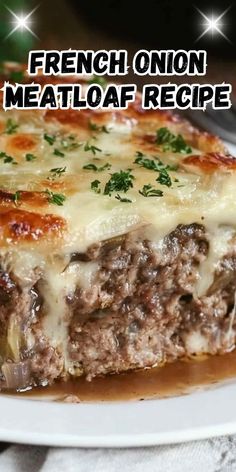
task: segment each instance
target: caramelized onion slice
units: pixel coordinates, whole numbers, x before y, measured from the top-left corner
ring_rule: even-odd
[[[23,388],[29,385],[30,379],[30,361],[27,360],[22,362],[14,363],[7,362],[3,363],[2,368],[2,372],[5,378],[5,383],[6,381],[5,387],[11,389],[16,389]]]

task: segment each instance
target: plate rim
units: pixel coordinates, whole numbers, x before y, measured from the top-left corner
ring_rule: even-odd
[[[4,394],[0,395],[0,406],[2,413],[0,429],[0,441],[34,445],[90,448],[92,447],[113,448],[142,447],[158,445],[175,444],[236,433],[236,412],[234,413],[232,406],[235,402],[236,394],[236,382],[228,385],[218,386],[216,388],[202,391],[196,391],[191,394],[163,399],[129,402],[117,402],[87,403],[73,404],[12,397]],[[183,418],[183,425],[178,421]]]

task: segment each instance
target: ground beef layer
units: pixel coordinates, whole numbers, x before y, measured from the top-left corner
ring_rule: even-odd
[[[48,384],[61,377],[65,379],[69,375],[78,375],[85,374],[89,380],[97,375],[161,365],[187,355],[195,355],[205,352],[212,354],[225,352],[233,349],[235,340],[234,324],[236,279],[236,248],[232,242],[230,252],[219,261],[212,284],[204,296],[198,297],[196,293],[196,283],[199,277],[199,265],[208,257],[209,243],[204,227],[198,224],[180,225],[163,240],[161,244],[155,244],[136,232],[89,247],[86,253],[76,253],[71,255],[69,264],[87,264],[96,263],[97,269],[91,286],[86,288],[79,286],[66,298],[67,342],[67,360],[69,367],[65,367],[64,353],[57,347],[51,345],[42,328],[42,318],[45,314],[44,297],[40,282],[42,275],[36,268],[34,285],[28,287],[16,280],[13,273],[0,272],[0,320],[1,338],[0,349],[2,365],[2,387],[21,388],[27,385]],[[25,343],[25,334],[33,333],[34,341],[30,347],[29,342]],[[9,323],[13,330],[13,335],[9,344]],[[14,338],[17,346],[11,345]]]

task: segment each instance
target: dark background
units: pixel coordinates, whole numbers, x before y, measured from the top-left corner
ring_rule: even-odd
[[[0,59],[27,61],[27,54],[30,49],[65,49],[69,48],[82,49],[128,49],[131,63],[133,53],[142,48],[151,49],[179,49],[206,49],[208,53],[208,65],[206,77],[198,77],[198,81],[211,82],[229,81],[234,85],[236,74],[236,1],[202,0],[191,1],[187,0],[145,0],[141,2],[130,0],[41,0],[6,0],[4,4],[0,2]],[[4,39],[11,29],[11,16],[4,5],[9,7],[16,12],[30,12],[36,5],[40,5],[32,17],[32,29],[38,35],[39,39],[35,39],[29,32],[16,32],[8,40]],[[201,9],[205,14],[217,16],[229,7],[227,14],[222,18],[223,30],[229,39],[229,42],[217,33],[213,37],[209,33],[196,42],[203,29],[202,24],[204,20],[196,8]],[[133,77],[132,72],[121,80],[128,81],[135,81],[139,85],[150,82],[166,82],[166,78]],[[174,82],[186,81],[186,77],[174,77]]]
[[[139,43],[140,47],[157,49],[158,48],[179,48],[188,49],[197,47],[206,49],[213,54],[217,56],[222,55],[230,56],[235,55],[236,24],[235,23],[236,12],[235,3],[213,0],[209,2],[205,0],[197,0],[193,2],[186,0],[145,0],[142,2],[122,0],[105,0],[101,1],[71,0],[74,9],[79,15],[83,15],[87,22],[98,30],[107,32],[113,37],[122,38],[126,38],[127,41]],[[231,43],[226,43],[225,39],[218,35],[212,38],[208,34],[196,43],[196,39],[202,31],[201,24],[204,20],[196,9],[198,8],[208,15],[214,14],[216,17],[229,8],[223,19],[225,33],[229,36]]]

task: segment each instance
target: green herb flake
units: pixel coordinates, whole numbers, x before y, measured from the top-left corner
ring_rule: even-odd
[[[132,199],[131,201],[130,199],[121,197],[118,193],[115,197],[116,199],[123,203],[132,203]]]
[[[98,167],[98,172],[101,172],[105,170],[110,170],[111,168],[111,164],[107,163],[105,164],[99,168]]]
[[[88,81],[88,85],[97,84],[104,88],[106,87],[107,83],[106,79],[104,77],[100,76],[92,76],[94,77],[89,80]]]
[[[46,133],[44,135],[44,139],[49,143],[47,144],[52,145],[54,144],[56,140],[56,136],[54,135],[50,135]]]
[[[158,157],[154,158],[157,160],[153,160],[146,158],[143,154],[138,152],[139,156],[135,159],[134,163],[138,164],[143,167],[154,171],[159,172],[159,176],[156,180],[162,185],[165,185],[169,187],[172,185],[172,181],[168,171],[173,170],[177,170],[177,166],[165,165]]]
[[[126,193],[129,189],[133,187],[133,184],[134,176],[132,175],[130,170],[126,170],[126,171],[121,170],[121,171],[111,174],[111,177],[107,183],[106,183],[104,191],[104,195],[108,195],[111,196],[112,191],[122,191]]]
[[[171,177],[170,176],[166,169],[162,169],[159,174],[159,177],[155,180],[162,185],[164,185],[168,187],[171,187],[172,183]]]
[[[5,133],[10,135],[11,134],[17,133],[16,132],[18,128],[20,126],[10,118],[9,118],[6,123],[5,132]]]
[[[100,190],[99,185],[102,183],[98,180],[93,180],[95,181],[91,182],[91,190],[92,190],[96,193],[100,194],[101,192],[101,188]]]
[[[144,155],[141,151],[136,151],[136,156],[139,157],[145,157],[145,153]]]
[[[109,134],[109,132],[106,126],[104,125],[100,126],[95,123],[94,123],[90,121],[89,122],[89,128],[93,131],[101,132]]]
[[[92,170],[96,172],[98,169],[98,168],[95,164],[89,163],[91,164],[87,164],[83,166],[83,169],[90,170]]]
[[[25,160],[29,162],[37,159],[37,156],[33,155],[35,154],[27,153],[25,156]]]
[[[92,145],[88,142],[86,142],[84,146],[84,150],[85,152],[90,151],[91,151],[95,156],[96,152],[100,152],[103,151],[99,148],[93,145]]]
[[[12,156],[7,155],[5,152],[0,152],[0,159],[3,159],[3,162],[6,163],[11,163],[16,165],[17,163]]]
[[[15,205],[18,205],[20,198],[20,191],[16,191],[12,196],[12,199]]]
[[[178,167],[177,165],[166,165],[161,161],[159,157],[155,156],[152,156],[156,159],[154,160],[147,158],[146,158],[144,154],[138,151],[136,153],[136,158],[134,162],[142,167],[159,172],[164,169],[170,171],[176,171]]]
[[[92,163],[90,163],[85,165],[84,164],[83,169],[87,170],[91,170],[95,172],[101,172],[105,170],[110,170],[111,166],[111,164],[107,163],[102,166],[98,167],[98,166]]]
[[[140,155],[135,159],[134,163],[140,165],[140,166],[150,170],[159,171],[163,166],[163,165],[159,160],[157,161],[152,160],[148,158],[144,158],[146,157],[142,154],[142,156]]]
[[[147,184],[143,186],[142,190],[139,190],[139,192],[142,196],[147,197],[161,197],[163,196],[163,192],[159,189],[155,189],[151,184]]]
[[[48,198],[48,202],[59,206],[63,206],[63,204],[66,199],[65,195],[61,194],[54,193],[50,191],[47,189],[45,192]]]
[[[53,174],[48,178],[55,179],[57,177],[61,177],[61,175],[63,175],[66,171],[66,167],[57,167],[59,168],[54,168],[50,169],[50,173]]]
[[[55,148],[53,152],[53,154],[59,157],[63,157],[66,155],[64,153],[57,148]]]
[[[156,143],[160,145],[163,145],[163,150],[164,152],[169,151],[173,151],[171,152],[178,153],[187,154],[192,152],[192,150],[190,146],[188,146],[183,137],[181,134],[176,135],[171,132],[168,128],[164,127],[161,128],[156,131]]]
[[[70,135],[63,137],[60,142],[62,149],[68,151],[72,151],[76,149],[81,146],[81,143],[76,141],[76,137],[73,135]]]

